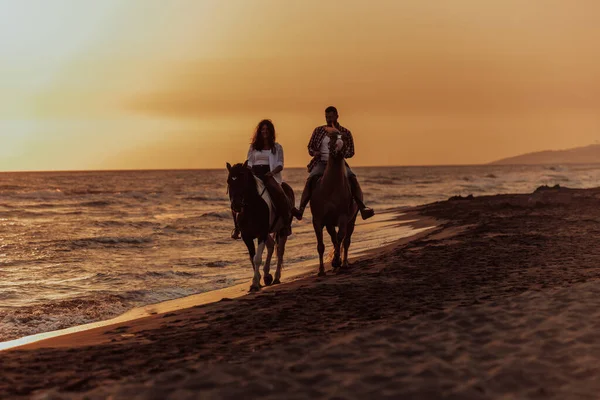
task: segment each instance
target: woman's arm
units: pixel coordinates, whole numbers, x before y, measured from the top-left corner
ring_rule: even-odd
[[[254,158],[254,153],[252,145],[250,145],[247,155],[248,166],[251,167],[253,166]]]
[[[284,158],[283,147],[277,143],[276,148],[276,166],[273,170],[268,173],[270,175],[275,175],[279,173],[283,170],[284,166]]]
[[[266,174],[267,175],[275,175],[279,173],[283,170],[283,166],[279,165],[281,166],[278,166],[274,169]]]

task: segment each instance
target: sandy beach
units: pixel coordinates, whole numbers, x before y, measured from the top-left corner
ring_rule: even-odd
[[[263,398],[307,399],[312,398],[511,399],[533,398],[578,399],[597,398],[599,361],[600,251],[596,245],[600,231],[600,190],[541,189],[532,194],[453,199],[413,209],[405,217],[438,227],[374,252],[354,261],[350,273],[317,278],[313,275],[254,294],[157,315],[38,342],[0,354],[0,398],[182,399]]]

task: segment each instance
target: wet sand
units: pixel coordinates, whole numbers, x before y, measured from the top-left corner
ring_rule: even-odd
[[[557,398],[596,398],[600,385],[596,378],[600,368],[600,280],[600,251],[596,245],[600,235],[600,190],[553,189],[526,195],[509,195],[447,201],[413,209],[407,217],[438,221],[439,227],[355,260],[349,273],[318,278],[312,276],[251,295],[153,316],[32,344],[24,348],[0,353],[0,397],[151,399],[156,398],[411,398],[420,399]]]

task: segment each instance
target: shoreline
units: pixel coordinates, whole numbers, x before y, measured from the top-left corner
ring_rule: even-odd
[[[148,305],[134,308],[116,317],[110,319],[88,323],[54,331],[40,333],[6,341],[0,343],[0,352],[12,350],[33,349],[48,347],[69,347],[73,346],[71,339],[75,335],[87,335],[95,337],[119,326],[148,318],[195,307],[203,306],[251,295],[248,291],[249,281],[232,286]],[[410,226],[415,233],[407,237],[403,237],[392,243],[364,251],[350,258],[350,261],[354,262],[380,254],[388,249],[406,241],[414,240],[423,234],[437,228],[439,222],[434,219],[417,215],[413,208],[398,208],[387,210],[386,213],[401,213],[392,220],[399,226]],[[284,276],[285,281],[280,286],[286,285],[312,276],[317,269],[317,264],[312,263],[288,268]],[[263,287],[262,291],[273,290],[276,286]],[[95,339],[94,343],[100,339]]]

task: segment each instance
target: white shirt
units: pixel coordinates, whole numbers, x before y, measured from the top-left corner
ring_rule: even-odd
[[[250,146],[247,157],[248,164],[251,168],[254,165],[263,165],[257,163],[257,157],[261,157],[259,155],[260,152],[261,156],[266,152],[269,161],[265,165],[270,165],[270,171],[273,171],[276,167],[284,165],[284,156],[283,149],[281,145],[275,142],[275,154],[271,150],[259,152],[255,150]],[[281,172],[273,175],[273,176],[278,183],[282,184],[282,176]]]
[[[254,156],[253,165],[270,165],[270,158],[271,150],[263,150],[261,151],[254,151]]]

